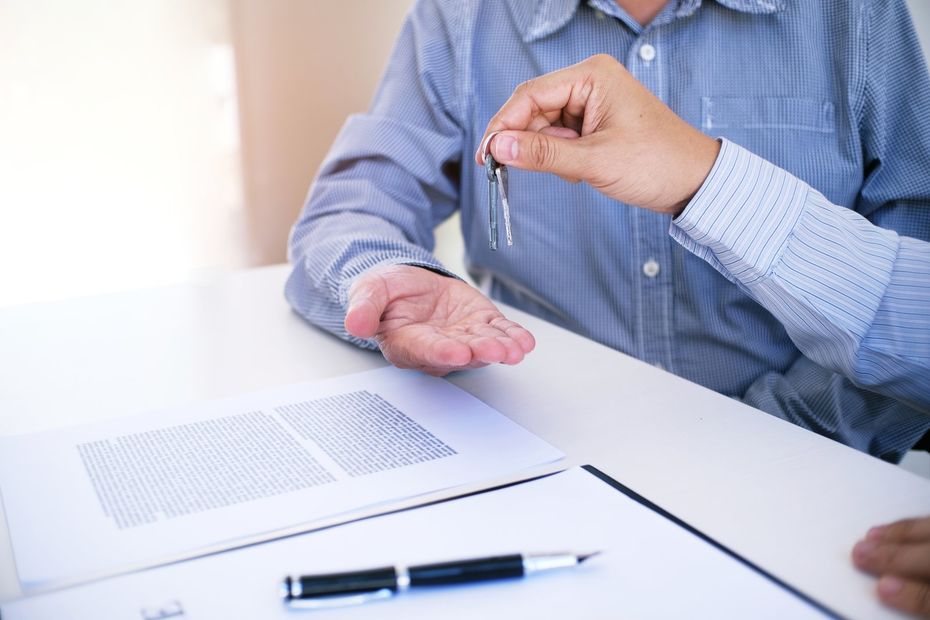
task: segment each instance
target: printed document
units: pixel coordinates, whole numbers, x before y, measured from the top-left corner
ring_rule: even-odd
[[[289,386],[234,398],[35,435],[0,438],[0,486],[19,576],[24,588],[152,563],[215,547],[245,542],[356,510],[505,475],[561,458],[559,451],[449,382],[410,371],[387,368],[319,382]]]
[[[320,618],[350,620],[516,618],[652,619],[789,618],[796,620],[825,617],[818,610],[782,587],[578,467],[558,474],[485,493],[153,569],[9,603],[2,608],[3,620],[26,620],[70,617],[103,620],[174,618],[206,619],[251,618],[270,619]],[[315,574],[525,552],[586,552],[603,551],[578,567],[517,579],[447,587],[413,588],[393,599],[319,613],[289,612],[279,597],[279,584],[286,575]]]

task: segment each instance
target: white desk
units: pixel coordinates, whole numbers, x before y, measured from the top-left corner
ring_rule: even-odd
[[[843,614],[855,617],[897,617],[875,603],[872,579],[856,572],[849,560],[851,546],[871,525],[906,516],[930,514],[930,481],[823,438],[515,310],[507,314],[525,325],[537,336],[538,349],[517,367],[498,366],[458,374],[449,379],[565,451],[574,462],[589,462],[771,572]],[[0,434],[32,432],[382,366],[380,354],[361,351],[305,323],[288,308],[282,293],[288,267],[279,266],[242,272],[205,283],[0,310]],[[0,598],[10,598],[19,592],[7,537],[0,537]]]

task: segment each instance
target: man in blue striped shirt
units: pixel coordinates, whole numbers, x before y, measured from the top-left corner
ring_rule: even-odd
[[[793,176],[724,139],[721,145],[685,125],[641,86],[613,58],[600,56],[524,83],[490,121],[483,142],[497,162],[588,183],[609,197],[675,216],[670,233],[684,245],[709,262],[781,320],[793,341],[813,360],[877,391],[930,408],[930,244],[877,227],[853,211],[827,202],[823,196]],[[885,603],[904,611],[930,618],[930,516],[873,528],[852,550],[855,566],[879,577],[877,594]],[[682,174],[671,181],[655,178],[629,183],[629,174],[615,162],[641,158],[637,150],[655,151],[665,144],[672,152],[669,158],[685,152],[690,156],[675,166]],[[479,148],[475,161],[484,166],[485,148]]]
[[[819,351],[798,339],[778,306],[779,291],[772,292],[768,309],[759,304],[760,289],[740,281],[742,266],[714,257],[697,222],[672,222],[673,214],[638,209],[637,186],[650,181],[701,187],[687,158],[709,145],[696,130],[725,140],[715,165],[757,178],[745,187],[764,187],[764,179],[784,176],[817,191],[826,203],[855,211],[875,225],[917,239],[930,239],[930,84],[911,23],[902,2],[838,0],[790,4],[780,0],[688,0],[646,3],[562,0],[471,2],[431,0],[418,3],[408,18],[369,113],[350,117],[322,168],[291,238],[290,255],[295,267],[285,292],[296,310],[315,323],[361,345],[380,348],[392,363],[438,373],[495,362],[516,363],[534,346],[531,334],[505,319],[483,295],[448,274],[432,255],[432,227],[459,208],[470,273],[489,295],[776,415],[894,462],[930,428],[930,416],[910,403],[868,389],[892,384],[886,362],[867,363],[856,384],[823,364],[837,352]],[[637,157],[616,162],[633,188],[622,203],[590,186],[514,169],[509,173],[516,245],[493,252],[487,247],[487,177],[472,155],[489,122],[518,84],[598,54],[609,54],[674,114],[661,122],[682,128],[679,150],[639,135]],[[871,272],[888,257],[865,248],[855,269]],[[647,4],[659,7],[641,23],[621,7]],[[706,191],[691,202],[708,202],[707,212],[725,209],[730,200],[710,200]],[[809,251],[828,256],[836,239],[822,238]],[[794,247],[793,265],[803,264],[808,252]],[[761,228],[781,235],[784,229],[774,220]],[[855,322],[848,332],[862,334],[863,325]],[[876,305],[873,290],[865,303]]]
[[[490,121],[475,161],[484,166],[486,149],[502,164],[555,174],[562,178],[586,182],[613,199],[674,216],[669,234],[742,288],[782,322],[795,344],[811,359],[852,379],[856,384],[910,403],[930,414],[930,244],[876,226],[854,211],[829,203],[824,196],[789,173],[724,139],[721,145],[686,125],[634,80],[618,61],[603,55],[524,83]],[[642,159],[637,150],[657,151],[660,145],[681,158],[676,179],[636,179],[615,162]],[[689,138],[701,146],[681,142]]]

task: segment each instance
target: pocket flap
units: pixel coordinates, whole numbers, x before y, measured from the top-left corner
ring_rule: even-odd
[[[742,97],[702,97],[702,129],[709,131],[717,129],[780,129],[812,131],[826,133],[834,133],[834,106],[832,101],[796,98]]]

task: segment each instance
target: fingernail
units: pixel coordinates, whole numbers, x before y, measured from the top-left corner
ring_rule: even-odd
[[[904,583],[900,578],[892,576],[885,576],[880,579],[878,583],[878,591],[881,596],[895,596],[903,589]]]
[[[495,158],[502,163],[506,163],[517,160],[518,154],[518,142],[514,137],[506,135],[500,135],[495,138],[493,145],[493,149],[495,154]]]
[[[886,526],[875,526],[868,530],[866,536],[866,540],[877,540],[882,538],[887,528]]]
[[[854,547],[854,554],[858,557],[868,557],[872,555],[877,547],[878,546],[876,542],[871,540],[864,540],[857,543]]]

